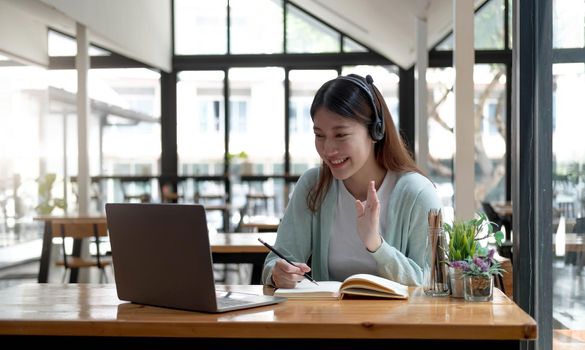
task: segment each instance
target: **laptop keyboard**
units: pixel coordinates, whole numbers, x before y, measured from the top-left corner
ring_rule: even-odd
[[[247,305],[252,303],[254,302],[240,299],[236,299],[225,297],[217,299],[218,308],[219,307],[230,307],[243,305]]]

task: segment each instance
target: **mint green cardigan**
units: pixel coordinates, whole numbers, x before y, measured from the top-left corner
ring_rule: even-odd
[[[372,254],[377,264],[378,275],[407,285],[421,285],[423,281],[423,267],[428,229],[428,213],[431,208],[441,208],[441,203],[436,193],[434,185],[425,177],[417,173],[411,172],[400,175],[390,195],[387,213],[380,213],[389,217],[387,231],[381,233],[383,240],[381,247]],[[328,261],[330,231],[335,218],[335,205],[339,189],[336,181],[332,182],[318,211],[314,213],[307,207],[307,193],[318,180],[319,168],[312,168],[305,172],[298,181],[279,227],[275,247],[292,262],[306,262],[311,258],[312,276],[319,281],[330,280]],[[263,284],[271,285],[271,271],[278,258],[272,251],[266,258],[262,276]]]

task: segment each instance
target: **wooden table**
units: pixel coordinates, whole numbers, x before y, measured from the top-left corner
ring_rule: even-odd
[[[257,240],[260,237],[269,244],[273,245],[276,240],[276,232],[263,232],[261,233],[219,233],[210,235],[210,243],[214,263],[248,263],[253,265],[252,269],[251,284],[262,284],[261,278],[264,261],[269,250]]]
[[[496,288],[493,302],[469,302],[459,299],[426,297],[420,288],[412,289],[409,300],[354,300],[332,301],[290,300],[280,304],[220,314],[209,314],[137,305],[118,300],[114,285],[54,284],[26,284],[0,290],[0,335],[19,336],[10,338],[22,348],[42,340],[43,346],[65,348],[87,344],[97,348],[106,346],[142,348],[226,349],[235,346],[254,349],[436,349],[519,349],[520,341],[536,339],[537,325],[533,319]],[[271,294],[271,289],[260,286],[228,286],[223,289],[260,294]]]
[[[565,252],[572,252],[581,253],[585,252],[585,234],[567,233],[565,235]],[[556,245],[556,234],[553,234],[552,241],[553,247],[557,246]]]
[[[260,236],[270,244],[274,244],[276,237],[276,232],[264,232],[262,233],[219,233],[210,235],[210,244],[214,262],[219,263],[248,263],[253,264],[252,277],[252,283],[260,284],[262,269],[265,258],[268,253],[268,249],[256,240]],[[51,256],[52,236],[51,222],[55,219],[69,219],[73,221],[98,220],[102,220],[106,223],[106,216],[40,216],[33,219],[44,222],[44,230],[42,247],[38,278],[38,283],[47,283],[48,279]],[[79,256],[81,252],[81,240],[74,240],[73,253],[75,256]],[[70,277],[70,283],[76,283],[78,280],[78,269],[72,269]]]
[[[567,233],[565,235],[565,254],[570,253],[574,253],[576,257],[575,265],[579,274],[585,265],[585,234]],[[553,234],[553,250],[557,249],[556,248],[556,234]]]
[[[277,231],[280,223],[280,219],[276,217],[260,215],[254,216],[244,216],[238,227],[243,231],[268,232]]]
[[[240,224],[240,228],[243,230],[247,230],[261,232],[269,232],[276,231],[278,228],[279,224],[275,223],[270,223],[250,222],[246,222],[248,223],[244,223]]]
[[[492,202],[491,204],[494,209],[498,215],[503,216],[511,216],[513,213],[513,207],[511,202]]]

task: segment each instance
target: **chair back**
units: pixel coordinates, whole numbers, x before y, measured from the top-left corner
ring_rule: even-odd
[[[491,223],[492,222],[499,226],[498,227],[499,229],[502,225],[502,219],[500,216],[489,202],[481,202],[482,208]]]
[[[59,237],[63,240],[62,255],[62,260],[56,261],[57,265],[61,265],[65,267],[65,272],[69,269],[76,268],[99,267],[102,271],[102,275],[107,283],[107,277],[105,273],[104,267],[112,263],[100,252],[100,237],[108,237],[107,222],[105,218],[81,218],[77,219],[67,218],[62,219],[55,219],[51,221],[52,237]],[[66,252],[65,245],[65,238],[72,238],[78,240],[89,238],[94,240],[97,252],[95,258],[86,259],[78,256],[74,253],[70,255]],[[65,279],[65,273],[64,275],[63,280]]]
[[[107,235],[107,224],[105,219],[77,219],[73,220],[65,219],[56,219],[51,221],[53,237],[70,237],[76,239],[106,237]]]

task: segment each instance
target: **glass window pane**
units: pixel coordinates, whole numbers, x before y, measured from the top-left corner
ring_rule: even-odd
[[[224,97],[224,71],[186,71],[178,73],[177,94],[177,141],[179,164],[179,175],[219,175],[224,173],[224,155],[225,151],[224,140],[225,120]]]
[[[513,47],[513,5],[512,0],[507,0],[508,8],[508,19],[507,17],[509,31],[508,29],[508,37],[509,47],[507,48],[512,49]]]
[[[160,73],[141,68],[122,68],[120,69],[93,69],[89,71],[89,92],[91,113],[88,126],[89,166],[90,175],[158,175],[161,152],[160,139]],[[49,87],[50,118],[54,120],[49,124],[51,129],[60,128],[51,135],[50,143],[44,148],[52,155],[49,164],[56,167],[52,170],[68,177],[74,176],[78,173],[76,100],[76,70],[49,70],[47,76]],[[108,180],[92,184],[90,211],[103,212],[103,203],[124,200],[119,181]],[[77,187],[74,181],[68,182],[65,194],[68,199],[68,210],[75,212]],[[153,201],[158,199],[157,186],[150,185],[148,191]]]
[[[585,295],[582,285],[584,276],[583,267],[585,257],[583,253],[583,234],[585,234],[585,148],[582,141],[585,128],[585,103],[582,92],[585,88],[585,64],[581,63],[553,64],[553,204],[553,229],[556,234],[553,249],[553,315],[553,342],[554,350],[580,346],[579,332],[570,333],[576,330],[582,332],[585,321],[585,314],[583,310]]]
[[[453,34],[451,33],[439,44],[437,45],[436,50],[439,51],[448,51],[453,50]]]
[[[216,0],[212,1],[204,0],[174,0],[175,42],[175,54],[180,55],[223,54],[227,54],[227,0]]]
[[[291,173],[299,175],[308,169],[320,165],[320,158],[315,148],[314,140],[313,123],[310,114],[310,108],[316,91],[327,81],[337,77],[337,71],[333,70],[293,70],[289,71],[290,91],[289,112],[290,142],[289,148],[291,161]]]
[[[491,0],[477,12],[476,12],[474,20],[474,45],[475,49],[503,49],[505,44],[504,39],[504,4],[502,0]],[[437,46],[437,50],[444,50],[446,51],[453,50],[453,32]]]
[[[366,52],[370,51],[367,48],[353,40],[345,36],[343,38],[343,51],[346,52]]]
[[[244,153],[246,157],[237,157],[232,160],[230,166],[230,173],[235,176],[232,188],[233,204],[237,206],[243,206],[246,202],[246,195],[253,192],[274,196],[269,214],[283,210],[284,204],[284,188],[276,188],[276,181],[252,181],[244,182],[238,181],[237,175],[243,175],[284,174],[284,69],[271,67],[264,68],[231,68],[228,73],[230,92],[230,103],[229,118],[230,122],[229,139],[229,152],[234,155]]]
[[[476,165],[475,170],[475,196],[477,202],[502,202],[506,200],[505,186],[506,164],[506,140],[505,136],[506,130],[506,70],[504,65],[490,64],[479,64],[474,67],[475,104],[475,125],[481,137],[476,139],[475,154]]]
[[[0,136],[0,214],[0,238],[4,239],[1,245],[18,243],[39,238],[38,225],[31,220],[37,213],[35,209],[38,203],[38,186],[36,179],[41,175],[42,167],[46,167],[45,172],[54,172],[57,176],[52,193],[55,198],[63,198],[63,176],[61,168],[54,167],[53,160],[57,159],[61,164],[63,151],[61,138],[62,124],[58,118],[53,119],[48,115],[46,70],[36,66],[22,64],[5,58],[0,67]],[[53,210],[54,215],[63,214],[62,210]],[[55,138],[60,142],[54,143]]]
[[[394,123],[397,128],[399,128],[398,122],[399,118],[398,109],[399,111],[398,89],[399,79],[397,66],[372,66],[362,65],[360,66],[344,66],[342,70],[342,74],[345,75],[354,73],[362,76],[371,75],[374,80],[374,84],[381,92],[390,111]]]
[[[581,48],[585,47],[585,2],[581,0],[554,0],[553,7],[553,48]]]
[[[70,37],[54,31],[48,30],[48,52],[50,57],[61,56],[76,56],[77,52],[77,47],[76,40]],[[110,55],[110,52],[90,45],[89,50],[90,56],[105,56]]]
[[[475,18],[474,34],[475,40],[475,49],[503,49],[505,44],[504,39],[504,5],[503,0],[491,0],[477,12],[476,11]]]
[[[505,66],[480,64],[474,66],[475,106],[475,132],[479,134],[475,137],[476,181],[476,201],[505,201],[505,136],[506,124],[505,85],[506,81]],[[428,124],[429,144],[429,170],[431,178],[436,184],[439,195],[445,206],[453,206],[454,183],[453,162],[455,150],[455,137],[453,130],[455,123],[454,97],[453,90],[455,74],[453,68],[437,68],[427,70],[427,78],[429,89],[429,120]]]
[[[245,152],[253,164],[252,173],[261,174],[267,173],[272,174],[276,165],[282,164],[284,157],[284,69],[268,67],[266,68],[234,68],[229,70],[230,102],[230,118],[229,147],[230,153],[235,154]]]
[[[427,77],[429,106],[428,117],[429,153],[429,161],[428,168],[430,177],[436,186],[438,194],[444,206],[453,206],[454,185],[453,180],[453,158],[455,150],[455,138],[453,130],[455,124],[454,111],[454,96],[452,92],[455,76],[453,68],[429,68],[427,71]]]
[[[340,52],[340,34],[336,31],[298,9],[297,7],[287,4],[287,44],[286,53],[311,53],[336,52]]]
[[[234,54],[262,54],[283,53],[283,9],[281,0],[230,0],[230,52]]]
[[[90,98],[99,103],[92,103],[92,119],[90,127],[90,171],[92,175],[128,175],[147,176],[160,174],[159,164],[161,155],[160,134],[160,74],[151,70],[140,68],[125,69],[92,69],[89,76],[90,86]],[[155,201],[160,200],[157,185],[151,181],[147,183],[131,183],[123,190],[121,182],[108,181],[104,189],[106,201],[124,201],[124,194],[135,195],[147,194]]]

